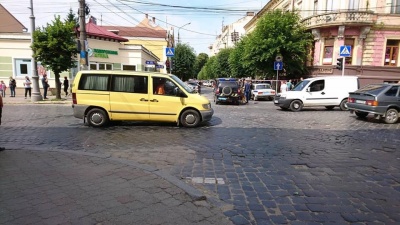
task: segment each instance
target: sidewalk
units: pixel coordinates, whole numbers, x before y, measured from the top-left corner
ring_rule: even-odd
[[[54,95],[51,95],[51,92],[47,97],[49,99],[45,99],[41,101],[33,101],[32,102],[31,97],[28,96],[25,100],[24,94],[24,90],[20,89],[16,90],[16,97],[11,97],[9,92],[7,89],[6,97],[3,97],[3,103],[6,104],[72,104],[71,95],[65,97],[65,95],[61,95],[61,99],[57,100],[56,100]],[[43,97],[42,92],[41,94],[42,99]]]

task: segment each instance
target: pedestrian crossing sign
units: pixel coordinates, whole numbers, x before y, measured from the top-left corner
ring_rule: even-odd
[[[173,57],[174,55],[174,48],[166,48],[166,56],[169,57]]]
[[[349,46],[343,45],[345,46],[340,46],[340,56],[343,57],[347,57],[351,56],[351,46]]]

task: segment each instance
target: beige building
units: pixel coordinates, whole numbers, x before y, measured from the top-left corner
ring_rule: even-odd
[[[346,49],[351,49],[350,56],[345,58],[345,75],[356,75],[360,77],[362,84],[377,82],[396,82],[400,80],[400,65],[399,61],[400,33],[400,8],[398,0],[283,0],[270,0],[245,27],[246,32],[250,32],[255,28],[258,19],[268,11],[276,9],[281,9],[287,11],[297,10],[300,14],[303,23],[314,36],[314,44],[311,50],[308,65],[312,70],[312,75],[338,75],[343,74],[341,70],[336,69],[337,59],[340,58],[340,46],[346,46]]]

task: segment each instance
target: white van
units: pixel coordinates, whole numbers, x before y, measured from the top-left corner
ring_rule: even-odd
[[[349,96],[349,93],[359,89],[359,81],[357,76],[327,76],[325,77],[315,77],[306,79],[297,84],[292,90],[277,95],[274,100],[274,104],[284,110],[289,109],[293,111],[300,111],[304,107],[312,107],[323,106],[327,109],[332,109],[336,106],[339,106],[341,110],[347,110],[347,100]]]

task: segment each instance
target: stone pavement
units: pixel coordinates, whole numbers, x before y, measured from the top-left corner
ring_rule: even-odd
[[[104,154],[89,153],[80,151],[32,149],[10,149],[8,145],[5,151],[0,152],[0,224],[52,224],[176,224],[231,224],[230,220],[221,212],[221,205],[210,205],[202,193],[179,179],[152,167],[136,163],[131,160],[114,158]],[[5,105],[20,104],[37,104],[50,103],[71,104],[70,98],[59,101],[54,101],[54,96],[49,96],[48,100],[37,102],[26,99],[17,93],[17,97],[6,96],[3,100]],[[0,130],[5,128],[1,125]]]

